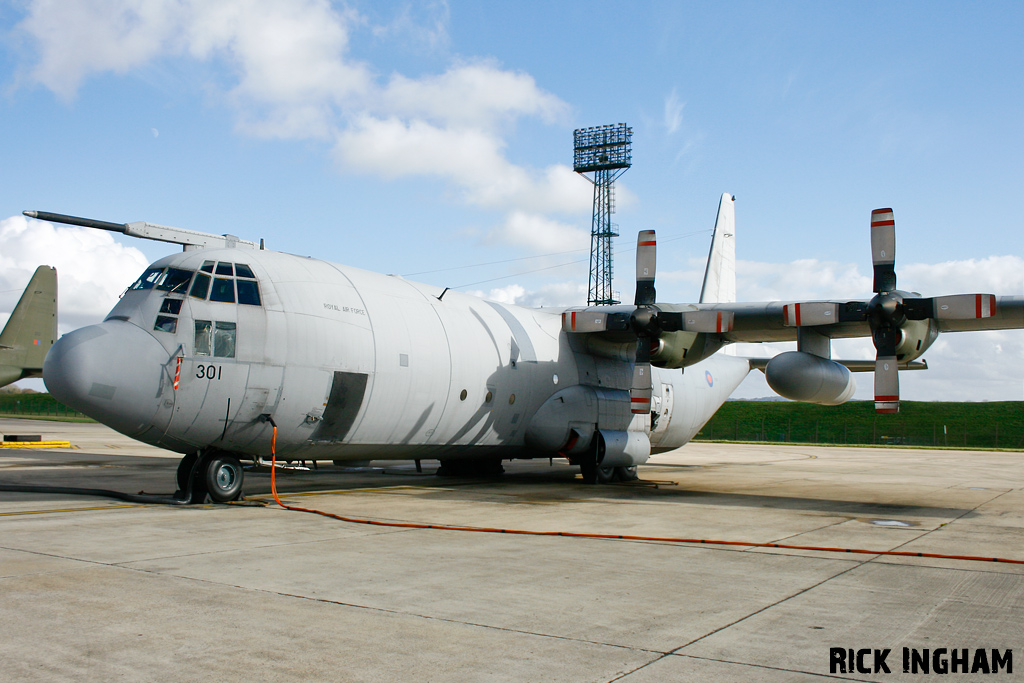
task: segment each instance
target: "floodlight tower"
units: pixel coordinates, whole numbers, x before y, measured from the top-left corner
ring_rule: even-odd
[[[618,236],[617,226],[611,222],[611,215],[614,211],[614,181],[631,166],[631,128],[624,123],[574,130],[574,171],[593,183],[594,189],[588,305],[613,305],[620,302],[613,297],[612,286],[612,257],[611,238]],[[593,178],[586,176],[590,171],[594,174]]]

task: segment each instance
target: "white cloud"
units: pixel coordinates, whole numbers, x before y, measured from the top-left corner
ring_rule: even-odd
[[[489,232],[486,239],[491,242],[524,245],[539,253],[558,253],[578,250],[582,252],[584,260],[590,244],[590,232],[580,228],[549,219],[543,216],[514,210],[507,217],[505,223]],[[567,257],[561,257],[560,262],[565,262]]]
[[[36,267],[41,264],[56,267],[58,275],[58,318],[61,333],[102,320],[117,301],[120,295],[148,265],[148,260],[139,250],[118,244],[110,233],[86,228],[55,226],[49,223],[17,216],[0,220],[0,289],[0,313],[5,321],[13,309]]]
[[[538,88],[534,79],[528,74],[503,70],[492,63],[482,62],[457,66],[440,75],[411,79],[399,74],[394,75],[380,94],[380,109],[402,116],[425,119],[447,125],[491,128],[520,116],[538,116],[549,122],[558,122],[568,115],[568,105],[556,97]]]
[[[562,164],[534,170],[511,163],[505,154],[506,138],[517,119],[530,116],[551,124],[567,119],[569,106],[539,87],[532,76],[482,60],[458,62],[442,73],[413,77],[395,73],[384,79],[349,53],[351,32],[364,28],[368,21],[353,10],[341,9],[326,0],[225,0],[214,3],[201,0],[82,0],[70,5],[49,0],[34,0],[18,29],[38,46],[38,60],[28,72],[30,78],[69,100],[92,73],[124,73],[162,58],[191,58],[220,68],[225,83],[207,86],[235,109],[238,129],[245,134],[266,138],[322,140],[333,144],[335,155],[345,169],[391,179],[411,175],[439,177],[451,185],[463,202],[502,212],[582,212],[590,208],[591,187]],[[380,38],[407,36],[415,27],[415,20],[407,8],[389,26],[368,28]],[[425,33],[443,40],[448,13],[445,4],[429,6]]]
[[[587,294],[587,285],[576,282],[562,282],[544,285],[535,290],[528,290],[520,284],[513,284],[487,291],[479,290],[466,291],[470,295],[501,303],[536,308],[582,306],[586,304]]]

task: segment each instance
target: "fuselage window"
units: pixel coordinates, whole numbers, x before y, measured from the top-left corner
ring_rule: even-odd
[[[236,330],[236,323],[230,322],[222,322],[218,321],[215,323],[214,340],[214,356],[233,358],[235,354]]]
[[[156,319],[154,330],[161,331],[172,333],[176,331],[177,318],[169,316],[159,315]]]
[[[184,293],[187,289],[193,273],[190,271],[174,268],[168,268],[165,276],[158,281],[156,288],[163,291]]]
[[[182,299],[165,298],[161,305],[160,312],[175,315],[179,315],[182,304]]]
[[[210,356],[212,351],[213,329],[212,321],[194,320],[195,333],[194,350],[195,355],[199,355]]]
[[[229,276],[230,277],[234,275],[232,264],[227,262],[218,262],[215,273],[219,275]]]
[[[234,281],[229,279],[215,278],[213,283],[213,287],[209,297],[211,301],[234,303],[235,299]]]
[[[258,283],[254,281],[244,280],[236,280],[238,303],[241,304],[260,306],[261,304]]]
[[[201,271],[209,273],[213,273],[214,269],[215,261],[204,261],[204,262],[200,269]]]
[[[203,273],[197,273],[190,292],[190,296],[200,299],[206,299],[208,295],[211,277]]]
[[[131,287],[130,290],[140,290],[151,289],[155,286],[163,272],[163,268],[148,268],[142,275]]]

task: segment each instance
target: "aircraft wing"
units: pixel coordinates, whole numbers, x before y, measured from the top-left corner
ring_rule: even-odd
[[[860,312],[868,309],[871,301],[818,301],[814,302],[773,301],[709,304],[695,304],[691,308],[729,313],[733,315],[733,329],[719,335],[726,342],[767,342],[796,341],[800,327],[813,327],[816,332],[830,339],[872,337],[872,331],[868,317]],[[941,318],[935,320],[938,332],[949,332],[1018,329],[1024,328],[1024,296],[995,296],[995,313],[987,317]],[[797,325],[796,306],[807,307],[815,311],[832,310],[837,312],[834,321],[813,320]],[[844,309],[857,316],[859,320],[842,319]],[[954,295],[973,297],[990,295]],[[914,299],[921,302],[927,299]]]
[[[655,304],[655,237],[653,231],[642,231],[637,243],[637,290],[634,307],[571,309],[563,313],[563,329],[572,335],[587,338],[585,349],[593,353],[620,354],[635,340],[633,402],[642,406],[650,387],[646,376],[651,364],[678,369],[696,363],[730,342],[766,342],[797,341],[798,351],[780,354],[764,366],[769,385],[786,398],[832,404],[847,400],[855,391],[847,363],[831,360],[830,340],[839,338],[870,337],[875,347],[874,376],[876,412],[897,413],[899,408],[898,370],[924,365],[913,364],[943,332],[1012,329],[1024,328],[1024,297],[974,293],[929,297],[898,290],[895,265],[896,233],[892,208],[872,210],[870,228],[874,296],[866,300],[738,302],[716,294],[724,287],[714,282],[709,295],[707,275],[701,304]],[[734,226],[731,196],[724,194],[708,269],[730,278],[726,247],[720,245],[718,225]]]

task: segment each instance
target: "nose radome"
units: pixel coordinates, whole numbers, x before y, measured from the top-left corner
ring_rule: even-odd
[[[59,401],[129,436],[138,435],[149,426],[163,397],[161,393],[170,389],[163,380],[169,354],[151,334],[128,322],[109,321],[76,330],[58,339],[49,352],[44,363],[43,376],[48,391]]]

